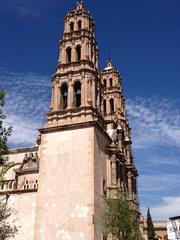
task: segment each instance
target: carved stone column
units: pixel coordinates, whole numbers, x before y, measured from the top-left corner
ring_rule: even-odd
[[[60,46],[59,57],[58,62],[61,63],[62,63],[62,46]]]
[[[85,85],[85,76],[83,71],[81,79],[81,106],[85,106],[85,90],[86,92]]]
[[[122,151],[122,129],[120,129],[120,125],[118,130],[117,128],[117,132],[118,136],[117,134],[118,138],[118,146],[121,151]]]
[[[88,103],[90,105],[92,105],[92,93],[91,95],[92,91],[92,79],[90,78],[88,78],[87,83],[88,86],[87,89]]]
[[[98,53],[98,48],[96,51],[96,68],[98,69],[99,64]]]
[[[66,51],[64,43],[61,47],[61,63],[64,64],[66,63]]]
[[[89,42],[88,46],[89,54],[89,60],[92,60],[91,51],[91,44]]]
[[[131,147],[128,143],[128,145],[126,145],[126,153],[127,159],[127,163],[130,163],[131,161]]]
[[[84,13],[82,16],[82,29],[86,28],[85,27],[85,22]]]
[[[51,104],[50,109],[53,110],[54,110],[54,91],[55,87],[54,89],[54,83],[52,83],[51,96]]]
[[[87,98],[88,100],[87,90],[88,86],[87,79],[85,76],[84,81],[84,101],[85,99],[84,103],[86,107],[87,105]]]
[[[85,39],[85,44],[84,42],[85,48],[85,59],[88,60],[89,58],[89,49],[88,40]]]
[[[74,31],[77,31],[78,29],[78,28],[77,15],[76,17],[75,15],[74,21],[75,19],[74,24]]]
[[[86,56],[85,51],[85,47],[86,47],[84,39],[82,39],[81,52],[81,59],[84,60],[85,58],[85,54]]]
[[[119,107],[120,103],[119,97],[115,96],[114,101],[114,106],[116,111],[120,109],[120,105]]]
[[[57,111],[59,110],[60,102],[60,94],[59,83],[59,79],[60,78],[56,77],[54,88],[54,110]]]
[[[112,155],[111,160],[111,182],[113,186],[116,186],[117,184],[117,163],[116,156],[114,155]]]
[[[64,32],[67,33],[68,31],[68,25],[67,21],[65,21],[64,26]]]
[[[74,43],[73,41],[72,48],[72,62],[76,62],[76,48]]]
[[[132,176],[131,172],[128,172],[127,177],[128,175],[128,189],[129,197],[132,198]]]
[[[106,102],[107,113],[110,113],[110,104],[109,97],[107,97]]]
[[[96,88],[95,79],[93,79],[92,82],[92,98],[93,106],[96,107]]]
[[[70,109],[73,107],[73,86],[72,79],[73,78],[69,77],[68,82],[68,103],[67,108]]]

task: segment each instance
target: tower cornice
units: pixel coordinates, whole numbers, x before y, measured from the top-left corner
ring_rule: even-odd
[[[57,66],[56,73],[52,76],[56,75],[63,76],[65,76],[69,74],[75,74],[80,73],[80,74],[85,71],[85,72],[95,74],[97,76],[98,76],[98,72],[94,65],[92,61],[88,60],[82,60],[78,62],[64,63],[66,64],[60,63],[59,62]]]
[[[96,41],[94,37],[91,32],[92,31],[90,31],[86,29],[80,29],[82,30],[77,30],[73,32],[65,32],[62,39],[61,38],[60,43],[62,43],[66,42],[70,40],[72,41],[78,39],[83,39],[81,38],[85,37],[91,40],[94,40],[95,44],[96,42]]]
[[[57,77],[64,77],[69,75],[80,74],[81,74],[85,71],[87,72],[85,73],[90,73],[94,75],[95,76],[97,76],[96,72],[98,71],[89,69],[85,68],[82,68],[81,70],[75,71],[67,71],[64,73],[58,73],[58,72],[52,75],[52,80]]]

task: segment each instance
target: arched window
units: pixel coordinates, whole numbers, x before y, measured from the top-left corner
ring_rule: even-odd
[[[107,111],[106,104],[106,100],[103,100],[103,108],[105,114]]]
[[[79,61],[81,60],[81,46],[78,45],[76,48],[76,60]]]
[[[82,21],[80,19],[78,22],[78,30],[81,30],[82,26]]]
[[[74,22],[71,22],[70,25],[70,32],[73,32],[74,30]]]
[[[81,84],[78,80],[77,82],[75,82],[74,86],[74,90],[75,104],[74,103],[75,107],[80,107],[81,105]]]
[[[113,112],[114,112],[114,99],[110,99],[110,111]]]
[[[107,80],[105,79],[104,78],[103,82],[105,89],[107,86]]]
[[[70,47],[69,46],[66,50],[66,62],[69,63],[71,62],[71,58],[72,52],[71,54],[72,51]]]
[[[113,79],[111,78],[110,77],[109,82],[110,87],[114,86],[113,85]]]
[[[62,109],[66,109],[67,108],[68,94],[68,87],[66,83],[64,83],[61,87],[61,101],[62,99],[61,107]]]

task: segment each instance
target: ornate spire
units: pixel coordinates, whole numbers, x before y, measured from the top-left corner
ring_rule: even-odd
[[[112,59],[110,58],[108,58],[107,63],[107,65],[104,69],[104,70],[108,70],[113,69]]]
[[[83,7],[83,0],[78,0],[77,3],[77,10],[84,8]]]
[[[83,4],[83,0],[78,0],[77,3],[78,4]]]
[[[107,67],[113,67],[112,60],[110,57],[107,62]]]

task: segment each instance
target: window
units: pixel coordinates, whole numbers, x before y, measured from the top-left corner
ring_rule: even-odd
[[[66,59],[67,63],[70,63],[71,61],[71,56],[72,54],[71,53],[72,51],[70,47],[69,46],[66,50]]]
[[[64,83],[61,88],[61,96],[62,102],[61,107],[62,109],[66,109],[67,107],[68,93],[68,87],[66,83]]]
[[[82,26],[82,23],[80,19],[78,22],[78,30],[81,30]]]
[[[74,85],[74,89],[75,103],[75,107],[80,107],[81,105],[81,84],[78,80],[77,83],[76,81]]]
[[[74,30],[74,22],[71,22],[70,25],[70,32],[73,32]]]
[[[81,60],[81,46],[77,46],[76,49],[76,60],[79,61]]]
[[[107,86],[107,80],[105,79],[104,78],[103,82],[105,89]]]
[[[110,99],[110,111],[113,112],[114,112],[114,99]]]
[[[103,100],[103,108],[105,114],[107,112],[106,107],[106,100]]]
[[[113,85],[113,81],[111,77],[109,80],[109,84],[111,88]]]

